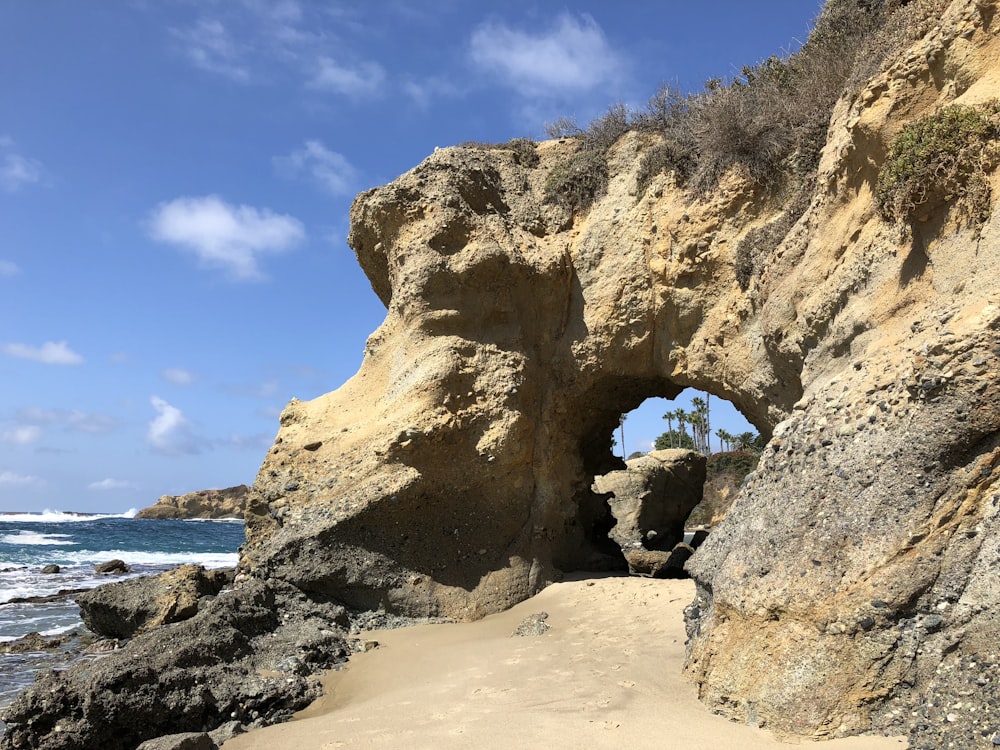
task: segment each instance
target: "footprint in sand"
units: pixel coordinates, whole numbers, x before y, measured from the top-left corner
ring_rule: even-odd
[[[617,683],[620,687],[625,688],[630,688],[634,687],[636,683],[631,680],[625,680]]]

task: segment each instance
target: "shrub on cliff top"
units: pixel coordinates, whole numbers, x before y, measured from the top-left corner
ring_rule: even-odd
[[[907,124],[892,143],[885,161],[879,173],[875,199],[880,214],[887,220],[921,220],[936,208],[953,203],[962,216],[974,223],[981,223],[989,217],[991,199],[987,175],[1000,161],[1000,101],[994,100],[979,106],[952,105]]]

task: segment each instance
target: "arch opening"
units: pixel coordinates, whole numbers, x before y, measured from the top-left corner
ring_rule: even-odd
[[[620,415],[612,435],[607,438],[613,457],[611,469],[592,475],[590,489],[600,508],[591,521],[591,543],[610,559],[617,560],[619,569],[654,577],[686,577],[684,563],[729,508],[746,476],[755,466],[764,441],[738,409],[728,401],[694,389],[685,389],[671,398],[649,397],[631,411]]]

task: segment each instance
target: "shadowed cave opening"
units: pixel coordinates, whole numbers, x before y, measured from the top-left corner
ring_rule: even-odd
[[[607,468],[589,477],[593,512],[586,536],[595,552],[592,569],[628,571],[634,574],[668,578],[687,577],[682,566],[711,529],[727,512],[745,477],[756,465],[764,441],[743,414],[730,401],[689,387],[670,397],[648,397],[633,410],[620,414],[612,434],[606,439],[611,455],[605,462]]]

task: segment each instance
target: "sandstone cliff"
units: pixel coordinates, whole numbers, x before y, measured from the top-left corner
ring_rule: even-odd
[[[164,495],[159,498],[155,504],[141,510],[136,514],[135,518],[166,519],[230,519],[243,517],[250,489],[245,484],[229,488],[198,491],[179,496]]]
[[[689,386],[731,401],[771,442],[728,515],[689,564],[700,590],[688,613],[691,675],[705,701],[733,717],[795,736],[827,736],[879,728],[933,738],[941,725],[963,741],[989,731],[997,695],[1000,456],[1000,215],[987,212],[981,225],[962,221],[947,195],[911,222],[884,220],[874,206],[877,174],[902,126],[949,103],[980,104],[998,92],[1000,48],[991,0],[955,0],[926,36],[835,109],[809,205],[779,246],[755,260],[751,278],[737,278],[737,249],[748,234],[782,218],[785,207],[733,173],[713,192],[696,200],[663,175],[639,191],[636,175],[649,138],[631,132],[610,150],[609,187],[587,212],[575,212],[544,201],[547,176],[579,147],[572,138],[525,148],[444,148],[393,183],[358,196],[352,211],[351,245],[389,314],[369,340],[360,372],[338,390],[309,402],[292,401],[251,491],[241,569],[256,577],[282,579],[315,596],[407,614],[476,618],[533,594],[563,571],[597,564],[607,511],[591,489],[593,477],[616,467],[609,443],[617,418],[650,396],[672,397]],[[929,695],[935,690],[961,704],[945,717]],[[971,662],[980,683],[964,684]]]

